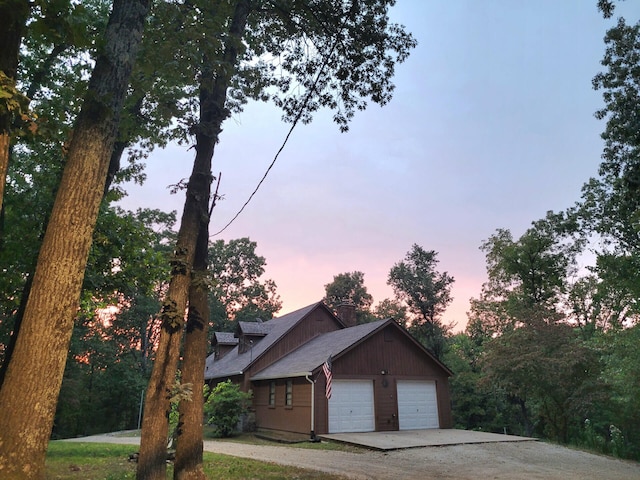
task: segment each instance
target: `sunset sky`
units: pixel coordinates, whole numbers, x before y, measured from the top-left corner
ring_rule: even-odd
[[[268,263],[265,277],[274,279],[284,305],[280,315],[322,299],[325,285],[338,273],[364,271],[365,284],[376,303],[393,295],[386,282],[390,268],[404,257],[414,243],[438,253],[439,269],[454,276],[453,302],[445,314],[445,321],[457,323],[456,331],[464,328],[470,297],[477,297],[486,278],[485,259],[478,246],[499,228],[509,228],[516,237],[549,210],[563,210],[579,199],[582,184],[597,172],[602,146],[599,134],[605,126],[592,115],[602,105],[601,93],[592,90],[591,79],[601,68],[605,31],[617,21],[603,19],[594,0],[488,0],[400,0],[392,10],[392,20],[405,25],[420,43],[405,63],[397,66],[395,99],[383,108],[373,105],[355,117],[349,133],[341,134],[327,111],[316,116],[312,124],[298,127],[261,189],[240,217],[219,238],[251,237]],[[285,138],[289,125],[282,123],[277,108],[266,104],[249,104],[244,112],[226,121],[214,159],[214,173],[223,172],[220,193],[225,196],[213,213],[211,233],[219,231],[247,200]],[[129,197],[121,203],[126,208],[149,207],[182,212],[183,194],[171,195],[166,187],[190,175],[194,151],[172,146],[153,153],[147,162],[148,180],[144,186],[128,186]],[[640,15],[640,6],[636,1],[619,2],[616,13],[635,23]]]

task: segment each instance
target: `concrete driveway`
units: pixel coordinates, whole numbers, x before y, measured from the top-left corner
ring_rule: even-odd
[[[532,438],[483,432],[451,429],[425,429],[423,430],[411,430],[384,432],[344,433],[320,435],[320,438],[383,451],[422,447],[436,446],[474,444],[503,442],[513,442],[536,441],[536,439]]]

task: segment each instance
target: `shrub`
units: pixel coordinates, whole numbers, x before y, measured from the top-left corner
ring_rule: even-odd
[[[609,429],[610,433],[610,446],[612,454],[617,457],[622,458],[626,456],[625,440],[621,430],[612,424]]]
[[[204,408],[206,423],[214,427],[214,435],[218,437],[230,437],[235,430],[241,415],[247,412],[251,397],[250,393],[241,392],[239,386],[228,380],[218,384],[211,392],[206,400]]]

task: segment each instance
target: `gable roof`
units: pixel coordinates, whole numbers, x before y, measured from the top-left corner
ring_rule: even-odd
[[[255,375],[250,380],[259,380],[310,375],[313,371],[324,363],[330,355],[335,357],[393,321],[390,319],[377,321],[322,334],[316,337]]]
[[[322,307],[331,313],[323,303],[318,302],[280,317],[259,324],[265,328],[269,329],[264,338],[242,353],[239,353],[238,345],[221,359],[215,359],[212,354],[207,358],[205,368],[205,380],[240,375],[254,362],[259,358],[299,322],[312,311],[316,308]],[[241,322],[244,323],[255,323],[253,322]]]

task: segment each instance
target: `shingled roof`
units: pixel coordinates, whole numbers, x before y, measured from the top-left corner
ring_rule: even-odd
[[[244,321],[239,321],[237,329],[239,329],[244,335],[257,336],[266,336],[270,331],[274,324],[270,321],[264,322],[259,320],[250,322]]]
[[[257,359],[272,346],[309,313],[316,308],[323,304],[319,302],[277,318],[262,323],[263,328],[268,329],[268,334],[251,348],[240,354],[237,346],[222,358],[215,360],[213,354],[207,358],[205,369],[205,378],[206,380],[240,375]],[[241,322],[244,323],[255,323],[253,322]]]
[[[232,332],[214,332],[214,336],[215,344],[222,345],[238,345],[238,338],[236,338]]]
[[[299,348],[253,376],[250,380],[264,380],[268,379],[303,376],[311,374],[315,369],[323,364],[331,354],[333,358],[394,321],[390,319],[377,321],[322,334],[303,345]]]

